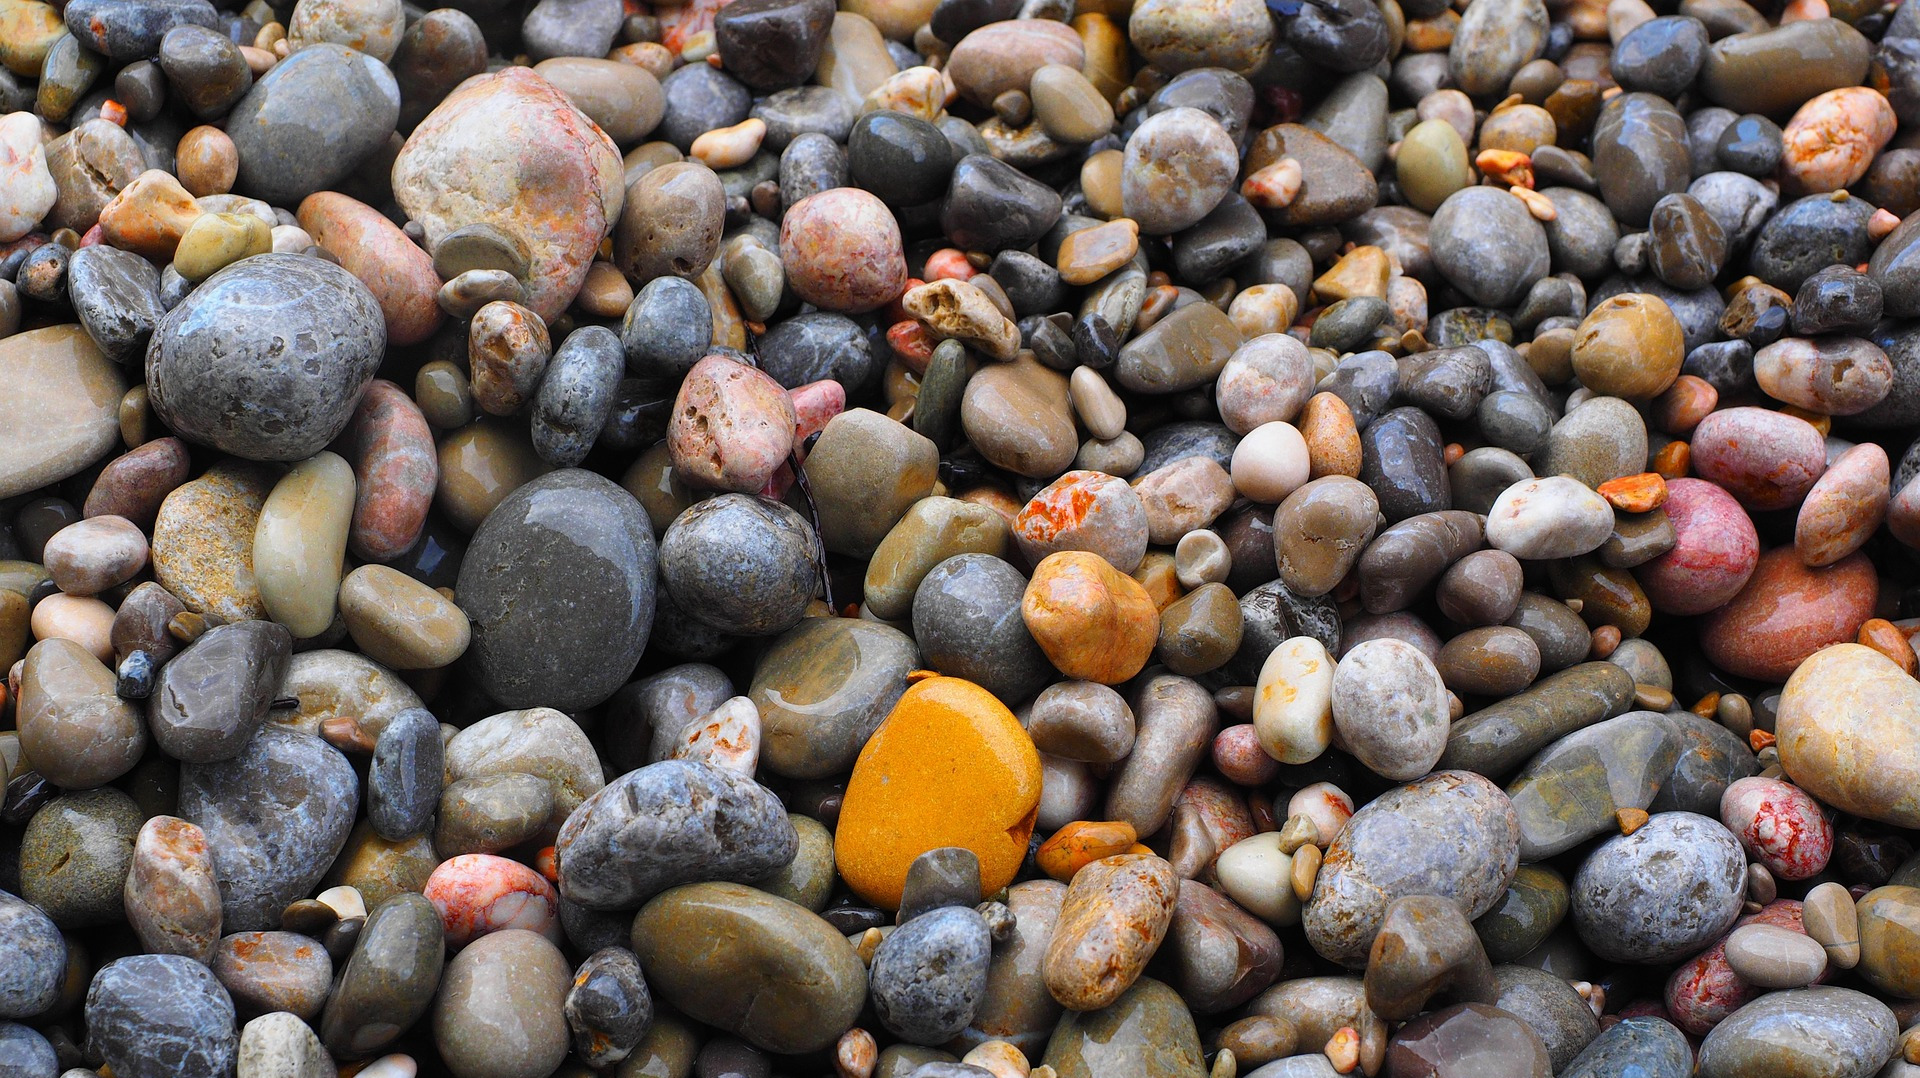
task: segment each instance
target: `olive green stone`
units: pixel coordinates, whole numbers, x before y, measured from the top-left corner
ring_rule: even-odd
[[[1566,881],[1558,872],[1544,865],[1521,865],[1507,891],[1488,912],[1473,923],[1491,962],[1498,964],[1514,962],[1541,944],[1564,919],[1569,911],[1570,899]]]
[[[46,912],[60,926],[67,929],[113,924],[124,920],[123,890],[131,865],[135,839],[144,819],[133,799],[115,789],[104,788],[67,794],[53,800],[33,815],[22,836],[19,857],[21,896]]]
[[[323,886],[351,885],[359,891],[370,910],[398,895],[423,892],[427,879],[440,862],[433,842],[425,833],[396,841],[386,840],[376,833],[369,822],[363,821],[356,826],[325,880]]]
[[[690,1017],[736,1035],[768,1051],[789,1054],[815,1051],[831,1045],[857,1018],[866,997],[866,971],[854,949],[833,926],[810,911],[782,898],[737,883],[713,882],[676,887],[651,899],[634,918],[632,946],[657,993]]]
[[[832,833],[822,823],[808,816],[788,814],[798,836],[797,851],[793,860],[772,876],[757,883],[769,893],[818,913],[826,908],[836,880],[836,872]]]
[[[1526,862],[1543,860],[1617,827],[1616,813],[1623,808],[1645,809],[1677,760],[1680,744],[1676,731],[1662,714],[1639,710],[1574,732],[1553,743],[1528,763],[1506,788],[1520,825],[1520,854]]]
[[[1225,584],[1207,583],[1169,605],[1162,611],[1156,655],[1174,673],[1191,677],[1217,669],[1233,657],[1238,650],[1243,637],[1243,618],[1238,600]]]
[[[1151,978],[1141,978],[1112,1004],[1098,1011],[1065,1013],[1049,1041],[1042,1063],[1053,1067],[1059,1078],[1199,1078],[1206,1073],[1198,1035],[1186,1005],[1172,988]]]
[[[475,777],[451,784],[442,792],[433,846],[442,856],[451,857],[466,853],[494,853],[530,839],[549,818],[554,804],[548,782],[538,776],[515,771]]]
[[[890,620],[909,618],[915,591],[931,568],[950,557],[970,552],[1004,557],[1008,540],[1007,520],[989,506],[936,495],[916,502],[881,541],[867,567],[864,590],[865,604],[875,616]],[[920,402],[925,403],[924,383]]]
[[[675,1015],[657,1012],[647,1033],[614,1073],[619,1078],[689,1078],[701,1043],[692,1028]]]
[[[323,1042],[335,1058],[356,1059],[376,1055],[424,1015],[432,1003],[441,978],[445,948],[441,918],[433,904],[420,895],[404,893],[372,909],[332,992],[319,1028]]]
[[[1633,698],[1633,678],[1617,665],[1589,661],[1544,678],[1527,690],[1453,722],[1439,768],[1460,769],[1496,776],[1504,775],[1545,746],[1567,734],[1626,711]]]

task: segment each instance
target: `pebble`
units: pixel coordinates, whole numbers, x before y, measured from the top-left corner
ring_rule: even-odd
[[[431,1018],[435,1045],[450,1070],[461,1078],[526,1078],[551,1073],[566,1056],[570,1038],[562,1013],[569,982],[569,963],[552,943],[530,931],[510,929],[487,935],[456,955],[446,966]]]
[[[970,908],[951,906],[913,916],[887,937],[874,954],[869,969],[869,993],[877,1016],[884,1027],[910,1044],[944,1044],[970,1024],[987,987],[991,940],[984,919]]]
[[[178,955],[145,954],[117,959],[100,967],[86,990],[85,1013],[88,1046],[116,1073],[135,1078],[160,1078],[163,1074],[212,1078],[229,1073],[235,1065],[239,1044],[233,1002],[204,964]]]
[[[117,437],[116,407],[127,386],[120,372],[77,326],[39,328],[0,340],[0,368],[21,391],[7,394],[0,413],[0,493],[8,497],[23,494],[71,476],[108,453]]]

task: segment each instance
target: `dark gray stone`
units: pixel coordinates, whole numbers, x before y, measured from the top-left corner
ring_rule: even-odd
[[[634,375],[644,379],[676,383],[707,353],[711,340],[712,323],[710,308],[704,295],[694,283],[680,277],[664,276],[653,279],[640,290],[626,312],[620,332],[626,363]]]
[[[308,194],[333,188],[388,142],[399,117],[400,91],[388,67],[372,57],[337,44],[325,43],[307,46],[278,63],[258,80],[228,115],[225,127],[238,152],[239,170],[234,190],[282,207],[296,207]]]
[[[624,684],[645,649],[655,608],[655,545],[649,520],[633,496],[600,475],[575,469],[552,472],[516,490],[489,514],[475,534],[462,565],[455,594],[472,623],[472,642],[467,655],[483,691],[506,707],[547,706],[571,710],[597,705]]]
[[[942,561],[925,576],[917,589],[912,607],[913,635],[929,668],[977,683],[1009,705],[1022,701],[1058,676],[1027,629],[1020,608],[1027,581],[1011,564],[987,554],[961,554]]]
[[[736,124],[747,118],[753,98],[746,87],[729,75],[705,63],[683,65],[660,82],[664,98],[664,114],[652,137],[672,143],[683,152],[688,151],[694,139],[708,131]]]
[[[439,985],[445,959],[444,929],[438,910],[423,896],[408,892],[391,898],[372,909],[334,985],[317,1029],[325,1046],[337,1059],[356,1059],[376,1055],[427,1013]]]
[[[612,330],[599,326],[585,326],[568,335],[551,358],[536,394],[531,423],[531,439],[537,453],[549,464],[563,468],[576,466],[586,459],[609,415],[624,368],[622,343]]]
[[[564,1015],[571,1031],[575,1054],[590,1067],[606,1068],[626,1057],[646,1034],[653,1023],[654,1006],[636,954],[621,945],[595,951],[579,966],[564,1005]]]
[[[851,392],[868,384],[875,370],[865,329],[851,319],[838,313],[817,311],[800,314],[774,325],[758,340],[756,352],[762,371],[789,389],[824,379],[838,381]]]
[[[212,275],[161,320],[147,352],[145,370],[151,404],[161,419],[180,436],[250,460],[294,461],[313,456],[341,433],[383,358],[386,341],[384,315],[371,292],[345,269],[323,259],[289,254],[265,254],[239,261]]]
[[[955,165],[941,210],[940,227],[954,244],[964,249],[993,251],[1031,246],[1052,230],[1059,219],[1063,203],[1057,192],[1004,162],[983,154],[968,154]]]
[[[156,742],[168,755],[185,763],[210,763],[231,759],[240,754],[265,720],[290,661],[292,636],[281,624],[265,621],[246,621],[212,628],[164,666],[147,706],[148,722]]]
[[[812,528],[800,515],[783,504],[750,495],[726,494],[691,506],[669,526],[660,543],[660,573],[674,602],[690,617],[722,633],[753,636],[779,634],[799,621],[819,585],[819,547]]]
[[[375,832],[388,841],[398,841],[430,830],[440,798],[445,767],[445,757],[439,722],[424,708],[408,708],[392,718],[377,737],[367,779],[368,818]]]
[[[583,802],[562,827],[555,844],[561,895],[588,908],[606,910],[633,909],[663,890],[690,882],[759,880],[791,862],[798,849],[798,836],[779,799],[751,778],[694,761],[667,760],[627,774]]]
[[[527,14],[521,26],[523,44],[531,60],[535,62],[554,57],[577,56],[598,59],[606,56],[622,23],[625,11],[619,0],[541,0]]]
[[[1631,1074],[1649,1078],[1689,1078],[1692,1072],[1692,1053],[1685,1036],[1669,1022],[1656,1017],[1635,1017],[1622,1020],[1596,1037],[1561,1072],[1561,1078],[1614,1078]]]
[[[104,244],[82,247],[70,257],[67,273],[68,293],[76,318],[105,356],[122,363],[143,356],[157,325],[167,312],[159,300],[160,271],[139,255]]]
[[[219,27],[219,17],[212,4],[204,0],[74,0],[65,7],[64,18],[68,28],[77,40],[95,52],[121,62],[151,58],[158,52],[161,39],[172,27],[188,25],[215,28]]]

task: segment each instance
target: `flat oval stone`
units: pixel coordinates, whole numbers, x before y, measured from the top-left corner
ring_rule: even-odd
[[[1525,560],[1547,560],[1577,556],[1595,550],[1614,532],[1613,508],[1586,484],[1562,475],[1548,478],[1524,480],[1503,492],[1488,512],[1486,534],[1489,545]]]
[[[1707,613],[1727,603],[1745,586],[1759,560],[1759,541],[1752,520],[1734,498],[1718,485],[1689,477],[1667,481],[1668,498],[1663,507],[1675,535],[1672,549],[1637,567],[1635,575],[1656,609],[1663,613],[1686,615]]]
[[[1048,683],[1057,673],[1029,630],[1021,612],[1027,579],[1009,563],[991,554],[958,554],[935,565],[916,590],[913,609],[913,635],[927,667],[974,682],[1009,704],[1017,704]]]
[[[380,60],[340,44],[322,42],[300,49],[264,74],[235,105],[225,124],[240,158],[236,190],[276,205],[294,207],[313,192],[330,189],[348,175],[391,138],[400,113],[400,90],[392,74]],[[319,115],[306,114],[311,106]]]
[[[319,191],[299,202],[298,220],[317,246],[335,256],[343,267],[363,282],[374,295],[383,313],[388,340],[397,346],[424,342],[439,327],[445,315],[434,298],[442,284],[433,269],[432,257],[375,208],[333,191]]]
[[[633,921],[633,947],[655,991],[688,1016],[738,1036],[768,1051],[788,1053],[812,1052],[829,1046],[855,1021],[866,998],[866,973],[855,951],[827,921],[791,902],[736,883],[697,883],[667,891],[650,901]]]
[[[1681,743],[1668,719],[1656,712],[1638,711],[1601,722],[1556,740],[1525,766],[1506,787],[1521,827],[1520,855],[1530,862],[1543,860],[1616,827],[1618,811],[1647,808],[1677,762]]]
[[[1920,819],[1920,801],[1913,796],[1908,778],[1920,762],[1910,751],[1911,742],[1889,726],[1910,710],[1920,695],[1899,666],[1870,648],[1850,642],[1821,649],[1799,664],[1780,696],[1776,722],[1781,763],[1793,781],[1825,803],[1845,811],[1900,826]]]
[[[1868,1076],[1898,1052],[1898,1028],[1892,1012],[1878,999],[1850,989],[1823,986],[1769,993],[1741,1008],[1715,1027],[1698,1050],[1698,1073],[1704,1078],[1734,1078],[1772,1069],[1785,1074]]]
[[[18,751],[33,762],[33,767],[55,785],[72,789],[86,789],[104,785],[131,770],[145,750],[148,735],[135,702],[118,698],[114,673],[80,645],[62,638],[35,642],[22,663],[17,714]]]
[[[1858,552],[1828,567],[1814,568],[1803,565],[1791,547],[1781,547],[1763,554],[1747,583],[1732,600],[1707,616],[1699,637],[1702,651],[1716,666],[1736,675],[1784,682],[1808,656],[1829,645],[1852,640],[1872,612],[1878,576],[1867,556]]]
[[[625,682],[644,649],[654,613],[656,560],[652,527],[633,497],[610,481],[591,473],[571,469],[550,473],[512,492],[484,521],[468,549],[456,594],[472,625],[470,650],[481,685],[491,697],[509,706],[583,707],[603,701]],[[487,568],[498,563],[516,565],[514,573],[495,573]]]
[[[309,895],[345,844],[358,803],[359,781],[344,756],[316,737],[269,726],[261,729],[236,758],[218,762],[182,766],[178,814],[201,828],[210,846],[221,890],[224,927],[234,932],[275,927],[281,911],[292,901]]]
[[[1000,890],[1012,880],[1023,859],[1040,793],[1040,760],[1028,736],[1004,705],[980,687],[959,679],[935,677],[912,684],[861,751],[843,801],[835,839],[835,854],[842,878],[862,897],[890,910],[900,904],[908,868],[923,852],[949,846],[967,847],[979,858],[984,893]]]
[[[555,844],[562,895],[592,909],[629,910],[669,887],[704,879],[759,880],[792,861],[798,839],[777,798],[747,777],[694,761],[668,760],[628,773],[589,798],[568,817]]]
[[[1446,746],[1448,692],[1433,662],[1412,645],[1384,637],[1356,644],[1343,655],[1332,676],[1331,705],[1334,725],[1345,747],[1367,768],[1391,780],[1404,781],[1427,774]]]
[[[1518,866],[1519,827],[1510,801],[1492,782],[1465,771],[1440,771],[1393,790],[1361,808],[1331,842],[1302,917],[1309,943],[1323,957],[1356,968],[1365,963],[1367,952],[1392,900],[1406,894],[1434,894],[1455,899],[1471,919],[1493,908]],[[1409,844],[1406,835],[1420,833],[1423,841]]]
[[[1048,989],[1056,1000],[1073,1011],[1098,1010],[1115,1002],[1139,977],[1170,927],[1180,887],[1171,865],[1152,855],[1125,854],[1092,862],[1074,874],[1041,969]]]
[[[32,330],[0,340],[0,376],[12,390],[0,399],[0,497],[13,497],[65,479],[107,455],[118,439],[117,406],[127,387],[120,373],[80,327],[68,325]]]
[[[760,711],[763,735],[760,761],[776,774],[794,778],[826,778],[848,770],[863,747],[906,689],[907,676],[920,659],[913,639],[895,629],[870,622],[843,618],[808,618],[782,636],[762,656],[748,694]]]
[[[293,1013],[305,1021],[317,1021],[327,1000],[333,977],[333,964],[321,942],[308,936],[282,931],[232,933],[217,943],[210,965],[242,1014]]]
[[[238,1045],[233,1002],[206,966],[190,958],[174,955],[138,955],[109,962],[95,973],[86,993],[85,1012],[88,1048],[117,1073],[132,1078],[222,1078],[234,1069]]]
[[[141,822],[141,810],[128,795],[111,788],[64,793],[44,805],[28,822],[22,834],[20,850],[21,896],[45,910],[62,928],[71,931],[117,923],[125,917],[124,891]]]

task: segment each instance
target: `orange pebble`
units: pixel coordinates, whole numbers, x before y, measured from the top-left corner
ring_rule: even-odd
[[[1785,405],[1779,409],[1782,413],[1799,418],[1813,426],[1824,437],[1830,434],[1832,426],[1832,416],[1791,405]]]
[[[128,117],[125,107],[116,101],[110,99],[102,103],[100,114],[100,118],[116,125],[124,127],[127,123]]]
[[[1136,843],[1125,852],[1132,855],[1142,855],[1157,856],[1156,852],[1144,844]]]
[[[534,856],[533,867],[550,882],[557,884],[559,878],[556,852],[554,846],[547,846],[538,851]]]
[[[1910,676],[1916,673],[1917,664],[1915,653],[1905,633],[1888,620],[1881,618],[1870,618],[1862,625],[1858,635],[1858,642],[1880,653],[1895,662]]]
[[[1459,443],[1448,443],[1443,449],[1443,459],[1445,464],[1450,466],[1459,461],[1465,455],[1466,449]]]
[[[1146,298],[1136,319],[1136,332],[1142,332],[1172,310],[1173,304],[1178,297],[1178,290],[1171,285],[1163,285],[1149,289]]]
[[[1530,158],[1527,154],[1512,150],[1498,149],[1488,149],[1480,152],[1475,159],[1475,167],[1484,175],[1505,184],[1519,186],[1531,189],[1534,184]]]
[[[1070,882],[1081,867],[1095,860],[1128,852],[1136,845],[1138,837],[1133,827],[1124,821],[1074,821],[1064,826],[1039,847],[1035,856],[1036,864],[1049,876],[1062,882]]]
[[[924,374],[930,361],[934,345],[931,335],[925,326],[917,320],[905,320],[893,324],[886,334],[889,345],[904,364],[918,374]]]
[[[1645,825],[1649,818],[1649,814],[1644,809],[1629,807],[1617,810],[1616,819],[1619,830],[1624,835],[1631,835]]]
[[[979,271],[970,262],[966,253],[956,248],[944,248],[934,252],[927,258],[924,271],[927,281],[946,279],[966,281],[977,275]]]
[[[1867,224],[1867,231],[1870,238],[1875,241],[1882,239],[1896,228],[1900,222],[1900,218],[1885,208],[1878,208],[1870,218]]]
[[[1717,691],[1709,693],[1694,704],[1689,710],[1700,717],[1711,719],[1716,715],[1721,698],[1721,694]]]
[[[1592,630],[1592,634],[1590,654],[1594,660],[1603,660],[1612,654],[1621,642],[1621,632],[1617,626],[1609,625],[1602,625]]]
[[[1687,477],[1690,464],[1690,446],[1684,441],[1675,441],[1669,443],[1656,453],[1652,463],[1654,472],[1668,480]]]
[[[1757,753],[1776,744],[1777,739],[1774,733],[1761,729],[1753,729],[1749,735],[1749,740],[1752,750]]]
[[[1664,504],[1669,494],[1665,481],[1658,473],[1648,472],[1617,478],[1604,483],[1596,490],[1613,508],[1630,513],[1641,513],[1648,512]]]
[[[1676,436],[1687,436],[1718,405],[1718,391],[1709,383],[1694,375],[1680,375],[1669,389],[1655,399],[1653,408],[1656,425],[1666,433]]]

